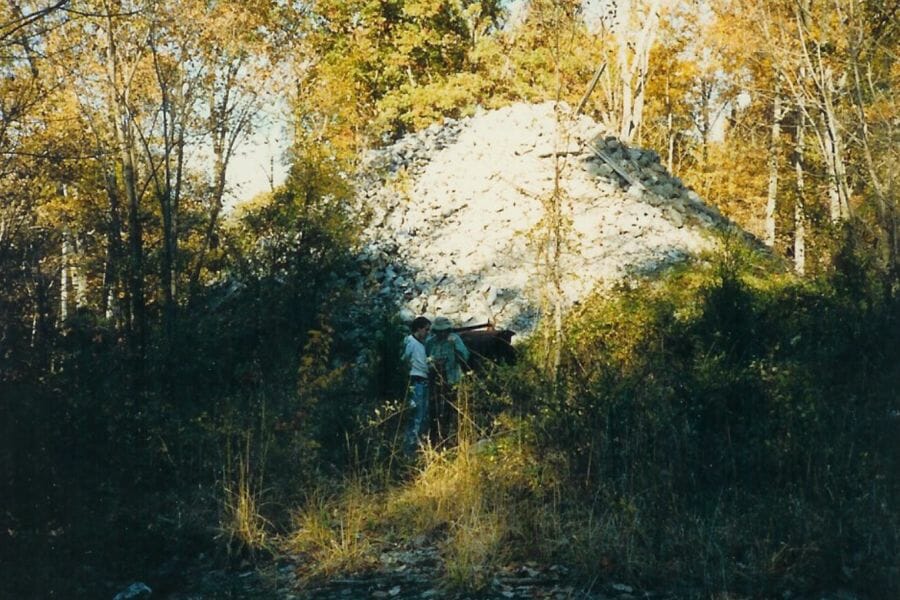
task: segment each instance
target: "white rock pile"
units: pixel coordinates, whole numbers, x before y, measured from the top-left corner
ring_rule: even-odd
[[[371,289],[386,302],[398,303],[406,319],[415,314],[448,315],[460,326],[488,321],[527,334],[538,318],[542,282],[537,243],[545,201],[558,189],[563,214],[569,224],[560,263],[565,301],[570,306],[599,286],[605,288],[625,278],[654,271],[714,245],[710,231],[732,226],[663,167],[656,152],[627,147],[586,116],[573,117],[567,105],[543,104],[518,104],[459,120],[451,120],[405,137],[389,147],[369,152],[359,178],[358,201],[373,217],[365,234],[366,245],[358,260],[364,275],[358,283]]]

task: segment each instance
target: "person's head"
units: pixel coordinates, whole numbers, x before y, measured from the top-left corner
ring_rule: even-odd
[[[431,329],[438,337],[444,337],[448,336],[452,329],[452,323],[447,317],[441,316],[435,317],[435,319]]]
[[[423,341],[431,328],[431,321],[422,315],[413,320],[410,327],[412,335],[417,339]]]

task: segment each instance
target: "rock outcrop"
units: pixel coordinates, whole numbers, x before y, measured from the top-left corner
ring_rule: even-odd
[[[573,304],[597,287],[606,287],[633,275],[654,271],[713,246],[712,230],[733,227],[663,167],[656,152],[627,147],[586,116],[572,117],[568,106],[546,103],[536,105],[518,104],[459,120],[450,120],[399,140],[394,145],[368,153],[359,178],[358,197],[361,208],[372,214],[359,262],[379,297],[399,303],[408,319],[414,314],[447,315],[460,325],[489,321],[525,334],[533,328],[539,313],[539,294],[543,279],[538,250],[545,201],[557,192],[567,224],[564,236],[567,243],[559,261],[566,304]]]

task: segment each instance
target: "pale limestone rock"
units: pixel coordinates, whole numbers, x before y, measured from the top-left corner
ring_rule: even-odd
[[[492,321],[528,334],[537,319],[542,279],[536,241],[541,237],[540,222],[552,194],[557,173],[561,184],[558,198],[567,221],[567,247],[560,261],[566,303],[575,303],[597,288],[602,289],[636,273],[649,272],[713,246],[709,231],[730,225],[664,169],[656,152],[627,147],[586,116],[572,118],[566,105],[519,103],[499,110],[481,111],[469,119],[449,120],[368,155],[359,186],[359,203],[374,216],[365,234],[370,241],[366,254],[368,262],[378,262],[379,253],[395,257],[377,267],[406,310],[430,315],[445,314],[458,323]],[[642,184],[630,186],[615,171],[620,168]],[[595,146],[614,161],[616,168],[594,153]]]

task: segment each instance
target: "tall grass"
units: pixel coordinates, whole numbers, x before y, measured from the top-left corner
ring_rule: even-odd
[[[254,430],[244,431],[239,440],[228,440],[226,446],[223,485],[222,516],[220,522],[220,536],[224,541],[227,552],[231,556],[247,555],[252,556],[271,547],[270,540],[272,525],[262,514],[266,458],[271,440],[263,433],[254,434]]]
[[[379,497],[367,489],[364,482],[358,479],[351,479],[339,495],[329,496],[320,491],[314,492],[293,517],[293,532],[287,537],[285,547],[289,552],[305,556],[303,575],[308,579],[319,579],[337,573],[357,572],[373,564],[377,558],[376,547],[372,540],[374,533],[371,524],[377,520]]]

